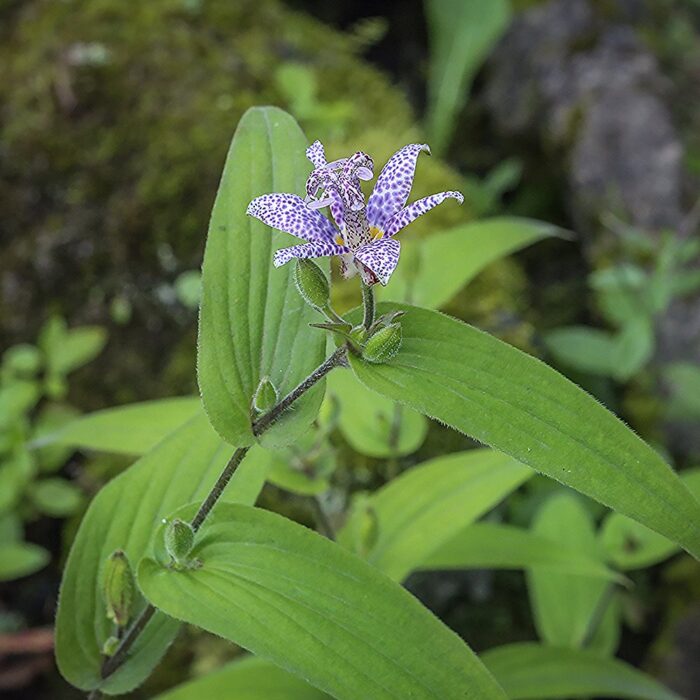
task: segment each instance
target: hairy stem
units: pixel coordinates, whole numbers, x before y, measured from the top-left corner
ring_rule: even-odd
[[[347,346],[343,345],[339,348],[321,365],[266,413],[253,423],[253,433],[258,437],[272,426],[290,405],[305,393],[334,368],[346,364]],[[122,640],[114,654],[103,662],[100,676],[105,679],[112,675],[127,659],[129,651],[155,613],[156,608],[148,604],[137,618]],[[223,493],[230,480],[250,448],[246,446],[235,451],[191,522],[194,531],[199,529]],[[96,689],[90,693],[87,700],[93,700],[100,697],[101,692]]]
[[[372,287],[362,282],[362,293],[364,312],[363,324],[366,329],[370,328],[374,320],[375,310],[374,293]]]

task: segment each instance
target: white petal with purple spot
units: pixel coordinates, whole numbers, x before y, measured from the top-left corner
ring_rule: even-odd
[[[295,258],[313,258],[336,255],[339,255],[350,252],[348,248],[331,243],[309,243],[281,249],[276,252],[273,260],[275,267],[280,267]]]
[[[400,247],[399,241],[391,238],[386,238],[367,244],[359,248],[355,253],[355,258],[371,270],[376,276],[382,285],[386,285],[388,282],[399,261]]]
[[[386,236],[393,236],[410,223],[430,210],[448,198],[455,198],[461,205],[463,202],[463,195],[456,191],[448,191],[428,196],[416,201],[411,204],[393,216],[386,224],[384,231]]]

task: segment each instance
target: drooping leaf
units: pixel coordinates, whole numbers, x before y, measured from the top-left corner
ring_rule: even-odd
[[[132,455],[142,455],[150,450],[175,429],[202,411],[200,398],[195,397],[178,397],[144,402],[102,410],[80,417],[54,433],[36,438],[34,445],[38,447],[54,444],[86,449]]]
[[[210,426],[203,414],[178,428],[160,444],[104,487],[93,500],[83,520],[68,557],[61,587],[57,617],[56,650],[59,669],[68,681],[85,691],[99,687],[110,693],[124,693],[140,684],[158,662],[177,631],[179,624],[159,612],[154,616],[134,646],[127,662],[102,684],[100,674],[102,644],[113,632],[102,598],[102,569],[107,558],[115,549],[124,549],[133,567],[151,550],[153,534],[163,518],[182,505],[204,498],[232,453],[232,448],[221,440]],[[246,503],[253,503],[263,483],[254,461],[243,460],[222,498],[230,500],[242,499]],[[132,618],[145,606],[144,600],[139,599]]]
[[[679,696],[663,686],[650,676],[617,659],[605,658],[586,650],[561,649],[530,643],[519,643],[491,649],[481,655],[482,660],[503,687],[511,700],[558,700],[562,698],[582,698],[599,697],[622,698],[634,700],[682,700]]]
[[[512,458],[489,449],[481,449],[461,452],[433,459],[406,472],[369,497],[368,502],[376,517],[377,539],[367,556],[368,561],[394,580],[401,581],[433,552],[465,527],[496,505],[532,475],[532,471]],[[352,549],[352,535],[354,524],[351,517],[344,529],[338,535],[338,542]]]
[[[200,700],[205,697],[214,700],[328,700],[329,696],[295,676],[260,658],[249,656],[228,664],[221,668],[202,677],[189,681],[155,697],[153,700]]]
[[[510,17],[510,4],[508,0],[426,0],[425,9],[428,25],[431,49],[428,86],[428,133],[438,153],[442,153],[449,144],[458,112],[470,90],[471,84],[478,69],[507,27]]]
[[[404,310],[402,347],[397,356],[384,365],[371,365],[352,355],[349,363],[362,382],[378,393],[404,403],[514,457],[519,461],[581,492],[671,538],[696,557],[700,557],[700,505],[662,458],[593,398],[545,364],[484,333],[437,312],[406,306],[381,304],[380,313],[397,307]]]
[[[344,436],[353,448],[362,454],[379,458],[406,455],[416,451],[424,441],[428,430],[428,422],[426,418],[413,410],[401,407],[394,402],[377,396],[363,385],[349,372],[333,371],[328,378],[328,391],[337,397],[339,405],[339,426]]]
[[[251,108],[241,119],[230,147],[210,222],[203,267],[198,356],[198,377],[205,408],[214,428],[228,441],[239,446],[252,444],[251,413],[252,399],[262,377],[269,377],[281,396],[285,395],[322,363],[324,357],[325,339],[323,332],[309,331],[308,324],[320,320],[317,313],[304,303],[293,283],[293,264],[275,270],[272,265],[273,251],[299,241],[286,234],[273,230],[246,214],[247,205],[258,195],[277,192],[302,194],[311,166],[305,158],[306,138],[292,117],[275,107]],[[306,430],[318,411],[323,392],[322,386],[318,386],[303,397],[263,437],[267,444],[287,443]]]
[[[411,260],[413,264],[399,265],[387,286],[378,291],[378,299],[407,302],[426,307],[437,308],[449,302],[453,296],[489,264],[544,238],[556,235],[556,227],[538,221],[513,217],[498,217],[468,223],[430,236],[422,240],[402,240],[402,258]]]
[[[548,567],[535,566],[527,572],[528,587],[536,628],[541,639],[553,646],[577,648],[589,642],[589,628],[599,605],[605,604],[603,597],[610,583],[588,576],[553,571]],[[532,530],[535,534],[600,562],[602,554],[596,539],[592,518],[576,495],[561,491],[553,495],[545,502],[536,515]],[[611,643],[616,642],[615,635]]]
[[[41,569],[49,562],[50,556],[49,552],[43,548],[34,544],[25,542],[8,542],[2,541],[0,545],[0,581],[10,581],[31,574]]]
[[[609,561],[622,571],[649,567],[666,559],[679,551],[678,545],[643,525],[619,513],[610,513],[602,523],[599,535],[600,541]],[[700,468],[681,472],[681,479],[696,498],[700,501]]]
[[[526,569],[537,566],[543,570],[557,571],[611,580],[619,577],[597,559],[553,541],[536,535],[527,530],[509,525],[480,522],[467,526],[429,555],[420,565],[421,569],[443,570],[480,568],[489,569]]]
[[[415,699],[506,698],[468,647],[403,588],[385,577],[376,569],[325,538],[272,512],[224,503],[217,508],[192,553],[201,563],[200,567],[177,572],[147,558],[139,566],[138,584],[151,602],[171,616],[196,625],[236,643],[294,673],[338,699],[411,697]]]

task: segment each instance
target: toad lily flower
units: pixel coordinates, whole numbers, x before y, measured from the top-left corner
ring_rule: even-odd
[[[317,140],[307,150],[306,155],[315,167],[306,183],[306,200],[295,194],[269,194],[258,197],[250,203],[247,213],[270,226],[304,239],[307,243],[278,250],[273,258],[276,268],[295,258],[311,258],[336,255],[340,257],[343,274],[348,277],[358,272],[366,284],[387,284],[399,260],[400,244],[395,235],[411,222],[448,198],[454,198],[461,204],[464,198],[460,192],[448,191],[429,196],[405,206],[413,183],[417,158],[421,151],[431,152],[426,144],[409,144],[395,153],[384,167],[366,204],[359,181],[373,178],[373,161],[366,153],[358,152],[348,158],[327,163],[323,145]],[[328,205],[335,225],[318,211]]]

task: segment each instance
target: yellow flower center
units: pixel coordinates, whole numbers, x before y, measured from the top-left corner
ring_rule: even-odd
[[[374,240],[378,240],[384,237],[384,233],[382,230],[375,226],[371,226],[369,230],[370,235],[373,241]]]

